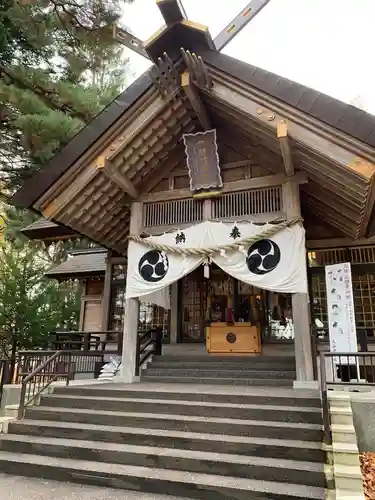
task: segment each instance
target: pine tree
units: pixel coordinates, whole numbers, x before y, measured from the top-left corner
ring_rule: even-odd
[[[68,248],[94,245],[82,239],[54,243],[46,248],[42,242],[29,242],[18,230],[35,220],[36,215],[8,206],[9,197],[36,169],[45,164],[87,123],[122,90],[126,83],[126,62],[123,57],[123,48],[112,38],[112,25],[119,22],[122,0],[0,0],[0,215],[6,219],[5,241],[0,247],[0,338],[3,352],[32,347],[45,347],[47,333],[58,328],[76,328],[79,309],[79,288],[76,283],[60,286],[55,282],[44,278],[44,270],[64,259]]]
[[[112,26],[119,21],[121,12],[119,0],[26,0],[15,2],[6,0],[0,9],[0,112],[0,176],[12,192],[37,168],[44,164],[110,101],[122,90],[126,80],[126,62],[122,58],[123,48],[112,38]]]

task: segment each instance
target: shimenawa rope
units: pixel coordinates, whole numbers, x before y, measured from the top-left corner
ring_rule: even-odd
[[[297,217],[277,224],[270,227],[256,235],[249,236],[229,244],[205,248],[190,248],[175,246],[165,245],[157,243],[151,239],[142,237],[137,235],[129,235],[127,239],[140,243],[153,249],[169,253],[175,253],[185,255],[207,256],[222,251],[227,251],[238,250],[245,245],[250,245],[260,240],[271,237],[284,229],[292,226],[303,221],[302,217]]]

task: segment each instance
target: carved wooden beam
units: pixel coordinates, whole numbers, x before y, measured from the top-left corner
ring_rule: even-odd
[[[273,187],[282,185],[285,182],[293,180],[298,184],[304,184],[308,182],[307,176],[304,172],[300,172],[290,178],[283,174],[278,174],[229,182],[224,183],[223,187],[219,194],[242,191],[267,187]],[[147,202],[153,202],[166,201],[178,199],[192,198],[192,193],[189,188],[181,189],[143,194],[140,196],[140,200]]]
[[[295,141],[312,151],[327,159],[333,164],[344,166],[348,171],[355,172],[363,179],[369,179],[370,175],[369,169],[359,169],[358,164],[365,160],[371,165],[375,160],[375,153],[370,153],[359,143],[353,144],[353,140],[343,134],[339,136],[336,131],[327,129],[327,127],[319,127],[319,123],[304,115],[290,115],[279,102],[271,103],[268,97],[242,87],[237,89],[235,83],[227,84],[216,71],[211,71],[214,83],[213,87],[209,90],[204,89],[201,91],[224,104],[230,109],[236,110],[241,114],[245,115],[256,123],[263,124],[264,130],[276,131],[276,124],[282,120],[288,120],[288,130]],[[350,150],[345,146],[350,142]],[[268,105],[263,105],[266,100]]]
[[[204,131],[211,129],[211,123],[206,109],[199,95],[199,91],[192,81],[190,73],[186,71],[181,76],[181,86],[191,105]]]
[[[366,238],[357,240],[347,238],[331,238],[315,240],[306,240],[306,248],[309,250],[323,250],[332,248],[349,247],[358,247],[366,245],[375,244],[375,237]]]
[[[280,145],[281,152],[285,166],[286,174],[290,176],[294,175],[295,170],[292,155],[291,147],[288,135],[287,124],[285,120],[281,120],[277,125],[277,137],[279,141]]]
[[[99,156],[96,161],[96,168],[101,171],[102,171],[105,176],[119,187],[133,199],[137,199],[139,195],[138,191],[134,186],[132,182],[125,176],[121,174],[111,166],[110,162],[103,156]]]

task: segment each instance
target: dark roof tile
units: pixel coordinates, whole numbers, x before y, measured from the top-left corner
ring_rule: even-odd
[[[320,93],[314,103],[309,112],[315,117],[323,121],[324,122],[329,123],[335,126],[339,123],[345,113],[347,109],[347,104],[340,101],[335,100],[328,96]]]
[[[48,277],[60,279],[77,278],[93,275],[100,275],[105,273],[106,267],[106,260],[107,252],[104,250],[92,249],[94,250],[75,254],[71,256],[63,263],[51,269],[44,274]]]
[[[349,106],[344,114],[341,118],[337,125],[342,131],[352,136],[356,134],[368,138],[374,129],[375,125],[374,120],[374,116],[370,115],[364,111],[353,106]]]
[[[363,111],[357,112],[356,108],[334,98],[265,70],[237,60],[231,57],[208,49],[201,54],[204,60],[215,68],[273,97],[282,101],[286,104],[293,106],[311,116],[371,146],[375,148],[375,136],[371,128],[375,126],[375,116]],[[349,123],[354,115],[356,124]]]

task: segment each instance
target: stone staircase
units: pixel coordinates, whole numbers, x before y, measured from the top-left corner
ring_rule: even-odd
[[[191,354],[187,356],[177,354],[170,354],[154,358],[142,373],[142,380],[146,382],[196,384],[223,385],[256,386],[279,387],[292,387],[296,377],[294,357],[274,356],[245,357],[241,356],[230,357],[226,356],[212,356],[205,354]]]
[[[119,488],[143,492],[163,494],[202,500],[289,500],[324,499],[326,494],[324,469],[325,455],[322,447],[321,406],[318,392],[295,391],[288,387],[276,387],[276,382],[291,385],[294,375],[290,360],[257,358],[240,360],[217,358],[211,361],[187,360],[164,357],[149,364],[140,384],[101,384],[82,387],[56,388],[53,394],[42,397],[40,406],[28,409],[24,420],[10,423],[8,433],[0,436],[0,470],[6,473]],[[164,380],[183,383],[155,383]],[[262,380],[262,387],[255,387],[257,380]]]

